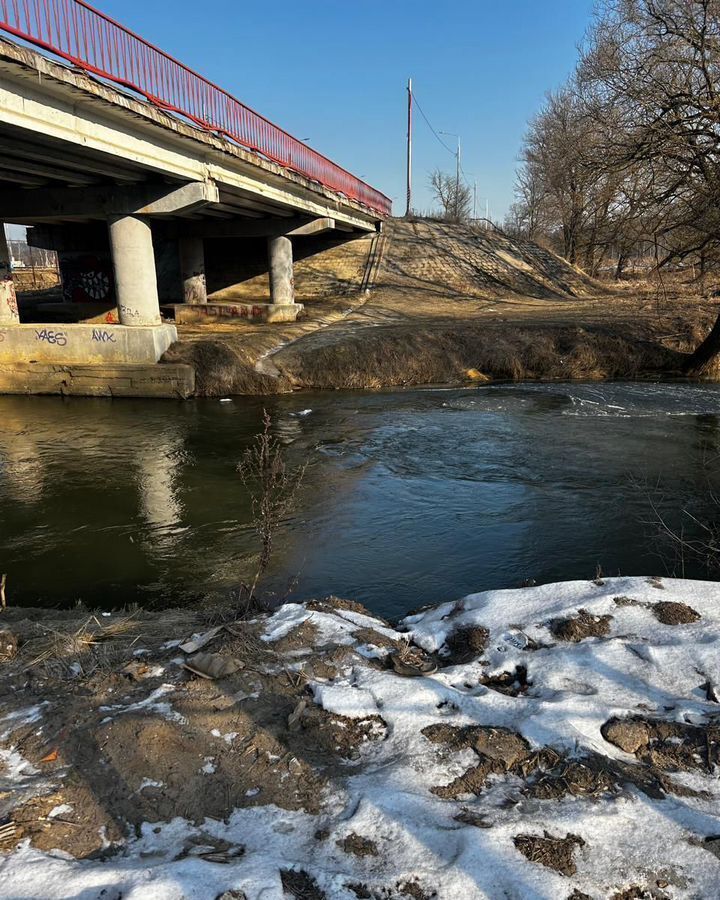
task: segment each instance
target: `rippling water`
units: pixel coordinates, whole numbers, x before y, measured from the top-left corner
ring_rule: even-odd
[[[291,577],[298,577],[297,597],[334,593],[355,597],[387,615],[483,589],[536,581],[594,577],[598,565],[607,575],[675,572],[703,578],[707,573],[698,562],[661,559],[654,538],[658,513],[674,526],[694,527],[682,509],[709,515],[708,472],[712,479],[720,446],[720,386],[668,384],[496,385],[470,390],[430,389],[410,392],[305,394],[264,401],[291,460],[311,460],[300,508],[279,536],[268,586],[280,591]],[[78,599],[92,605],[189,603],[209,594],[222,594],[250,574],[256,545],[249,523],[250,502],[234,467],[260,426],[263,402],[244,399],[184,403],[0,397],[0,571],[8,573],[8,599],[15,604],[74,604]]]

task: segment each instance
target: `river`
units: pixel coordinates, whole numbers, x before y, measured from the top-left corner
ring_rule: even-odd
[[[594,578],[599,566],[604,574],[672,574],[708,577],[700,560],[674,558],[657,539],[658,515],[691,537],[699,530],[691,516],[718,516],[707,487],[720,451],[720,385],[612,384],[501,385],[461,390],[426,389],[402,392],[301,394],[272,398],[190,402],[0,397],[0,571],[7,574],[7,600],[14,605],[75,605],[109,608],[136,603],[157,606],[196,603],[205,598],[222,598],[252,573],[257,544],[250,522],[250,499],[236,471],[236,463],[259,430],[265,406],[291,463],[310,463],[297,509],[278,535],[266,587],[282,594],[293,579],[297,599],[333,593],[358,600],[392,618],[411,608],[490,588],[556,580]]]

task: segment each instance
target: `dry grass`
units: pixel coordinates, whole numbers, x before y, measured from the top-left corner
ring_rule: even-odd
[[[290,389],[289,385],[283,380],[258,372],[254,367],[254,360],[248,360],[245,354],[238,352],[240,348],[235,345],[251,337],[238,332],[231,341],[215,339],[209,333],[207,339],[179,342],[172,345],[163,358],[164,362],[189,364],[196,369],[196,392],[198,396],[219,397],[233,395],[267,395],[285,391]]]
[[[279,353],[278,365],[295,383],[307,388],[362,388],[439,383],[448,384],[468,382],[467,370],[475,369],[495,380],[592,380],[637,377],[654,373],[680,372],[683,356],[661,346],[610,333],[575,328],[498,326],[475,321],[450,321],[428,326],[391,326],[368,329],[338,342],[303,340]]]
[[[22,656],[27,660],[27,668],[60,668],[68,670],[75,663],[80,665],[84,672],[88,672],[88,662],[93,670],[105,665],[109,666],[126,657],[129,650],[140,638],[139,629],[141,623],[132,615],[105,624],[94,615],[90,615],[79,627],[69,630],[47,627],[44,634],[26,642],[22,648]]]

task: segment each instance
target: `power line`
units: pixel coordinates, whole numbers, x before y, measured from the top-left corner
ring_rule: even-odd
[[[414,92],[413,97],[414,103],[417,107],[426,123],[433,134],[438,141],[450,154],[454,156],[456,155],[456,151],[451,149],[440,137],[437,132],[428,119],[417,99],[417,96]]]

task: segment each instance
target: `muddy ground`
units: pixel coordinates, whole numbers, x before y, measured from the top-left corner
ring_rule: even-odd
[[[241,839],[219,839],[208,823],[229,823],[237,810],[272,807],[281,826],[282,811],[309,814],[318,854],[336,860],[325,874],[343,893],[329,893],[298,863],[277,871],[285,897],[316,900],[336,896],[422,900],[450,896],[442,886],[452,869],[439,876],[405,877],[382,830],[370,831],[357,799],[344,809],[339,797],[366,778],[368,784],[402,759],[419,780],[411,788],[429,804],[440,802],[448,827],[497,836],[512,869],[523,856],[542,880],[546,871],[567,887],[561,895],[540,879],[537,897],[690,898],[687,868],[672,862],[623,872],[601,894],[580,891],[596,878],[590,861],[605,852],[584,823],[584,838],[566,827],[574,803],[625,816],[630,795],[636,797],[634,815],[642,815],[643,802],[666,804],[681,798],[712,810],[710,795],[683,776],[696,773],[711,783],[717,770],[720,729],[715,715],[704,724],[686,724],[670,712],[665,719],[640,704],[634,716],[609,717],[601,729],[607,753],[534,745],[508,725],[457,724],[458,706],[432,692],[441,685],[425,678],[403,678],[393,670],[392,654],[407,651],[405,636],[355,603],[331,598],[291,607],[278,628],[266,614],[249,619],[235,608],[89,614],[85,611],[5,610],[0,620],[0,861],[23,841],[38,850],[89,861],[122,859],[151,824],[183,820],[195,829],[172,847],[171,863],[192,857],[214,867],[240,865],[247,848]],[[548,640],[528,639],[523,654],[528,663],[503,673],[484,674],[498,637],[482,625],[451,627],[439,651],[426,655],[460,694],[496,696],[497,711],[542,694],[542,670],[531,666],[534,655],[573,648],[639,640],[615,624],[618,615],[647,616],[648,628],[679,629],[703,625],[704,618],[686,603],[607,594],[613,612],[600,617],[584,610],[536,625]],[[428,690],[434,721],[406,740],[401,723]],[[715,837],[702,833],[688,839],[709,867],[716,865]],[[348,698],[375,698],[371,710],[342,715],[325,708]],[[235,671],[208,679],[196,674],[208,652]],[[582,857],[585,881],[573,882]],[[382,696],[395,713],[384,717]],[[709,681],[707,701],[718,702]]]

